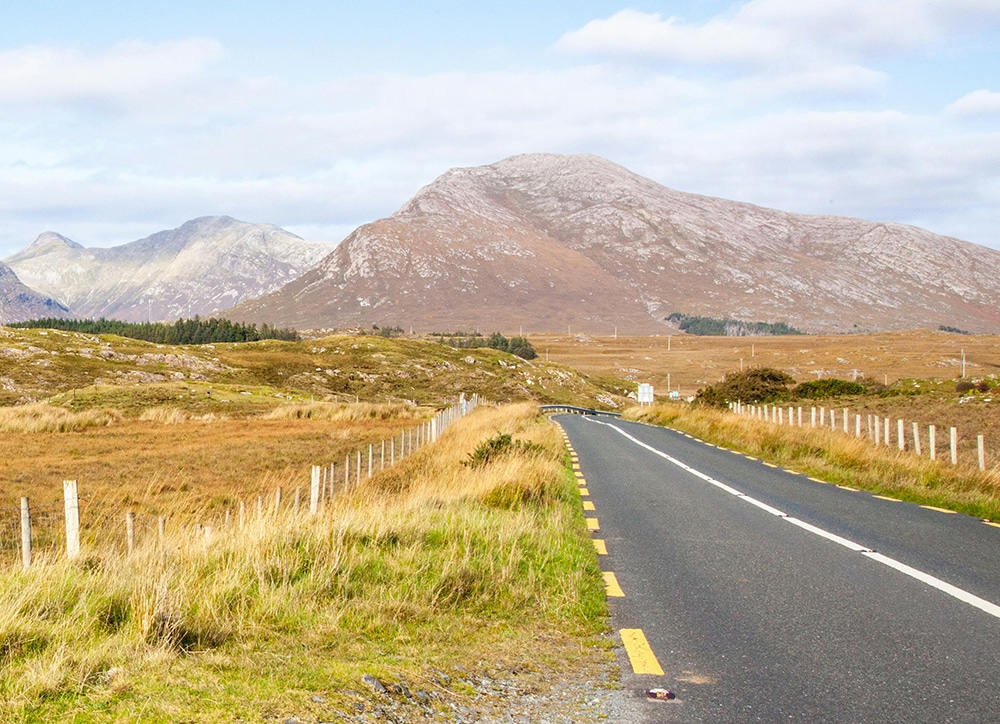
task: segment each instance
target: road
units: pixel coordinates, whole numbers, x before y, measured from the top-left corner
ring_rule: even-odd
[[[585,509],[607,578],[613,625],[628,645],[622,657],[623,685],[637,706],[637,720],[651,722],[1000,722],[1000,529],[976,519],[826,484],[670,430],[605,418],[561,414],[555,418],[565,431],[577,466]],[[647,700],[646,690],[665,687],[676,695],[672,701]]]

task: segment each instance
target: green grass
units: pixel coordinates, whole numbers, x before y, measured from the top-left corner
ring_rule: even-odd
[[[505,410],[483,408],[449,428],[443,440],[344,496],[318,517],[284,515],[251,521],[244,530],[217,528],[211,541],[174,527],[164,548],[152,542],[128,557],[92,544],[79,562],[51,561],[25,572],[9,569],[0,573],[0,719],[7,721],[256,721],[269,717],[307,721],[338,720],[371,701],[358,693],[362,673],[436,695],[425,704],[445,718],[452,704],[469,704],[473,693],[460,676],[442,677],[442,671],[524,668],[552,667],[570,676],[607,664],[608,654],[597,638],[606,628],[607,608],[596,556],[586,533],[577,488],[555,430],[528,405]],[[499,430],[532,443],[473,470],[461,462]],[[516,506],[495,491],[517,484],[524,492]],[[414,719],[424,715],[423,703],[403,703]]]

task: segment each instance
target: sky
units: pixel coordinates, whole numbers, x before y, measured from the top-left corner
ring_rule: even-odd
[[[391,214],[418,190],[452,167],[487,164],[515,154],[538,152],[597,154],[669,187],[801,213],[833,214],[910,224],[1000,250],[1000,3],[995,0],[696,0],[665,2],[426,0],[420,3],[341,0],[209,0],[35,1],[5,6],[0,27],[0,257],[10,256],[45,231],[56,231],[86,246],[119,245],[208,214],[276,224],[310,240],[336,243],[359,225]]]

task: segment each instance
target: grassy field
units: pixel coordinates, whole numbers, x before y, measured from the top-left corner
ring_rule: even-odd
[[[441,441],[338,497],[319,516],[271,514],[203,536],[189,527],[173,526],[163,546],[151,538],[130,556],[109,545],[91,544],[77,563],[53,560],[24,572],[12,567],[0,571],[0,719],[7,721],[148,721],[152,722],[327,721],[362,715],[367,720],[453,720],[459,710],[478,718],[508,710],[510,690],[484,695],[482,680],[513,678],[522,693],[544,691],[552,676],[596,681],[607,675],[610,655],[598,637],[606,623],[606,603],[595,554],[585,531],[578,494],[556,430],[530,404],[500,409],[483,407],[448,428]],[[85,436],[92,432],[34,433],[51,445],[63,435],[92,465],[147,444],[163,455],[172,447],[194,446],[190,454],[200,460],[237,439],[263,439],[300,435],[303,460],[336,442],[328,422],[312,420],[231,422],[232,428],[192,419],[154,430],[141,421],[128,426],[127,440]],[[471,453],[503,432],[522,443],[480,466],[468,466]],[[150,472],[135,464],[109,490],[139,494],[150,489]],[[388,685],[388,694],[372,694],[360,680],[367,673]],[[199,481],[189,491],[170,491],[197,496]],[[264,447],[252,458],[270,458]],[[366,434],[348,427],[345,436]]]
[[[542,355],[595,376],[611,375],[637,382],[650,382],[658,396],[665,396],[669,386],[686,397],[707,385],[716,383],[727,373],[752,366],[771,367],[787,372],[799,382],[832,377],[851,380],[856,369],[860,378],[890,386],[884,393],[813,403],[819,405],[849,407],[852,411],[946,428],[958,427],[964,445],[974,445],[975,436],[983,433],[1000,456],[1000,394],[957,393],[954,387],[961,374],[964,349],[967,379],[993,379],[995,387],[1000,370],[1000,337],[990,335],[970,336],[922,330],[909,332],[856,335],[731,338],[687,336],[657,337],[603,337],[531,336],[531,341]]]
[[[368,335],[340,335],[296,342],[268,341],[253,343],[177,346],[156,345],[128,339],[49,330],[16,330],[0,328],[0,406],[45,401],[74,410],[114,407],[126,416],[135,416],[158,404],[201,415],[256,416],[280,404],[318,400],[341,402],[402,403],[437,406],[452,402],[463,392],[475,392],[494,402],[528,400],[608,406],[620,405],[625,390],[619,381],[602,377],[592,380],[560,364],[526,360],[490,349],[458,349],[434,342],[411,339],[389,339]]]

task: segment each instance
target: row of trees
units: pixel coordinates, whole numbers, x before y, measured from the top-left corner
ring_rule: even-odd
[[[741,401],[748,404],[775,403],[798,399],[823,399],[862,394],[876,387],[871,383],[865,384],[832,378],[807,381],[796,386],[794,378],[780,370],[764,367],[756,367],[745,371],[729,373],[718,383],[699,390],[696,396],[696,402],[713,407],[726,407],[729,402]]]
[[[804,333],[782,322],[775,323],[757,322],[750,322],[726,318],[722,319],[684,314],[675,311],[667,319],[678,324],[681,331],[700,336],[728,336],[732,337],[751,336],[769,336],[800,335]]]
[[[181,345],[235,342],[249,342],[271,339],[297,341],[301,338],[294,329],[280,329],[264,324],[259,328],[254,324],[248,325],[224,319],[204,319],[196,316],[192,319],[179,319],[172,324],[162,323],[134,323],[103,318],[95,320],[70,320],[54,318],[46,318],[9,324],[9,327],[53,329],[92,334],[108,334],[160,344]]]
[[[537,353],[527,338],[519,336],[508,338],[497,332],[487,337],[477,332],[471,333],[456,332],[454,333],[438,333],[434,335],[439,343],[461,348],[491,348],[510,353],[527,360],[537,358]]]

